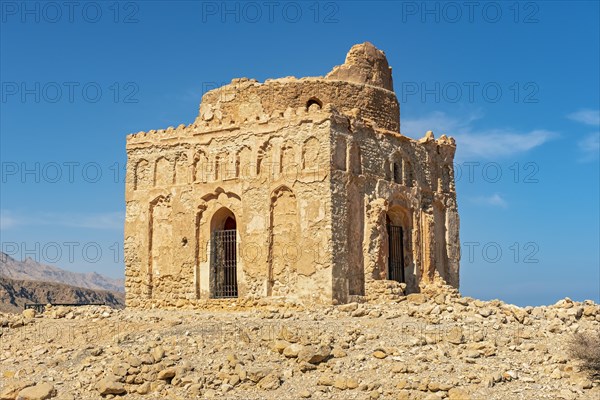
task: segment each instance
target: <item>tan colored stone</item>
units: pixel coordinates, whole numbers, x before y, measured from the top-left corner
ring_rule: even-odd
[[[202,307],[204,301],[223,296],[247,300],[259,297],[295,299],[304,303],[341,304],[353,301],[352,296],[363,295],[370,301],[400,301],[407,292],[409,301],[419,304],[426,302],[424,295],[414,293],[432,284],[458,286],[460,250],[459,225],[453,168],[455,141],[444,134],[438,141],[431,131],[419,142],[401,133],[399,102],[393,90],[392,74],[384,52],[367,42],[353,46],[342,63],[324,77],[271,79],[262,83],[242,77],[204,94],[194,123],[127,136],[126,206],[125,225],[126,304],[132,308]],[[390,254],[388,224],[394,227],[392,241],[403,249],[406,277],[389,275],[388,263]],[[214,264],[235,263],[237,282],[226,282]],[[210,247],[216,231],[231,231],[225,244],[220,253]],[[366,312],[355,303],[341,308],[359,316],[378,316],[379,311]],[[226,247],[237,246],[236,260],[219,259],[232,256]],[[219,287],[227,287],[232,293],[217,293]]]
[[[347,378],[346,381],[347,388],[352,390],[358,388],[359,384],[358,380],[354,378]]]
[[[150,382],[144,382],[144,383],[138,386],[136,390],[137,393],[142,395],[147,394],[150,392],[151,388]]]
[[[375,350],[377,351],[373,352],[373,357],[380,359],[383,359],[387,357],[387,355],[384,351],[380,350]]]
[[[298,352],[297,356],[299,362],[306,362],[312,364],[317,364],[323,361],[330,356],[330,347],[323,345],[318,346],[305,346]]]
[[[334,387],[340,390],[345,390],[348,388],[346,379],[342,377],[336,377],[333,383],[333,387]]]
[[[271,369],[264,367],[252,367],[247,370],[247,378],[253,382],[257,383],[265,377],[271,373]]]
[[[451,400],[471,400],[472,398],[469,392],[466,390],[462,388],[453,388],[448,391],[448,399]]]
[[[108,395],[110,394],[115,395],[119,395],[124,394],[127,392],[123,384],[119,382],[114,381],[108,378],[103,378],[97,382],[95,386],[97,391],[102,395]]]
[[[300,344],[296,343],[293,343],[285,348],[283,351],[283,355],[288,358],[294,358],[298,357],[299,352],[303,350],[304,346]]]
[[[161,347],[157,347],[152,350],[152,357],[154,361],[155,362],[159,362],[164,356],[165,352],[163,348]]]
[[[426,296],[424,294],[418,293],[412,293],[407,296],[407,300],[412,303],[418,304],[422,304],[426,302],[427,300]]]
[[[281,381],[279,374],[276,372],[271,372],[266,376],[259,381],[257,387],[264,390],[274,390],[280,387]]]
[[[43,400],[48,399],[56,395],[56,391],[53,385],[49,383],[44,382],[36,385],[35,386],[31,386],[21,390],[17,395],[16,400]]]
[[[157,379],[162,380],[169,380],[175,377],[176,373],[176,369],[174,368],[168,368],[163,370],[162,370],[158,373],[157,378]]]
[[[400,390],[397,395],[396,398],[396,400],[409,400],[410,398],[410,392],[407,390]]]
[[[30,381],[20,381],[16,382],[8,382],[4,384],[0,393],[0,400],[14,400],[18,393],[25,388],[29,387],[34,385],[34,382]]]
[[[334,378],[329,375],[328,375],[324,374],[326,375],[322,375],[318,378],[317,385],[328,386],[333,386],[334,382]]]

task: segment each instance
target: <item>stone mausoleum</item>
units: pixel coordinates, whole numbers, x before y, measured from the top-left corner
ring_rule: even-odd
[[[244,77],[204,94],[197,119],[191,124],[129,135],[127,139],[126,217],[125,230],[126,298],[129,307],[159,307],[201,305],[212,299],[281,297],[304,303],[340,304],[355,300],[386,300],[403,293],[418,292],[433,284],[459,285],[459,226],[453,170],[455,139],[441,135],[437,140],[431,131],[418,141],[401,134],[399,104],[393,89],[392,76],[385,54],[369,43],[352,46],[343,65],[334,67],[325,77],[271,79],[262,83]]]

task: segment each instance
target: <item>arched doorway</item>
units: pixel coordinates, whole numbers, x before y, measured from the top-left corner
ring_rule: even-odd
[[[405,282],[404,263],[404,233],[402,225],[395,225],[387,214],[386,216],[386,220],[388,239],[388,279],[403,283]]]
[[[212,298],[234,298],[238,296],[237,275],[237,226],[235,217],[231,211],[227,209],[222,209],[217,212],[213,218],[211,237],[211,248],[213,249],[211,260],[211,274]]]

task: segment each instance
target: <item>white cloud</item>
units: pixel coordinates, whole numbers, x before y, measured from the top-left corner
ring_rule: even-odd
[[[471,123],[482,116],[478,113],[474,113],[464,118],[454,118],[447,115],[443,112],[435,111],[424,117],[415,119],[401,119],[401,132],[405,135],[415,138],[420,138],[424,136],[427,131],[432,130],[438,136],[443,133],[453,136],[455,132],[467,129]]]
[[[496,193],[489,196],[481,196],[475,197],[470,199],[473,203],[481,205],[493,206],[496,207],[507,208],[508,204],[504,198],[500,194]]]
[[[71,216],[72,219],[65,221],[65,225],[74,227],[94,229],[122,229],[124,225],[124,213],[120,212],[104,212],[106,213],[91,214],[75,216]]]
[[[0,229],[5,230],[13,228],[17,226],[35,226],[48,225],[92,229],[122,229],[124,222],[124,212],[118,212],[92,213],[91,214],[73,213],[35,213],[30,212],[26,213],[16,213],[10,210],[2,209],[0,212]]]
[[[480,157],[484,158],[505,157],[526,152],[545,143],[558,136],[555,132],[544,130],[535,130],[525,133],[518,133],[507,130],[484,130],[472,133],[468,132],[454,134],[455,138],[462,148],[458,148],[457,153],[463,157]]]
[[[583,109],[566,116],[570,119],[587,125],[596,126],[600,126],[600,110]]]
[[[12,228],[13,228],[19,224],[19,221],[7,210],[0,210],[0,230],[6,230]]]
[[[540,129],[527,132],[519,132],[509,129],[477,129],[473,127],[473,122],[483,117],[480,113],[475,113],[463,118],[450,117],[443,112],[436,111],[422,118],[402,120],[401,130],[403,134],[416,138],[423,137],[426,131],[433,130],[437,138],[442,134],[455,137],[457,144],[457,158],[464,159],[476,157],[481,158],[495,158],[506,157],[526,152],[541,145],[559,136],[556,132]]]
[[[600,132],[594,132],[589,134],[579,141],[578,142],[578,147],[582,154],[580,161],[584,162],[591,161],[598,159],[600,151]]]

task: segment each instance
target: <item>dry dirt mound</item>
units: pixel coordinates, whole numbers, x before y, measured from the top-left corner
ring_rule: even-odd
[[[97,399],[119,397],[132,399],[319,399],[599,399],[600,382],[583,371],[578,361],[570,358],[567,351],[569,340],[575,332],[597,332],[600,326],[600,307],[592,302],[577,303],[565,298],[553,306],[520,308],[497,301],[486,302],[444,293],[433,296],[410,295],[393,304],[351,304],[310,309],[285,306],[260,305],[251,310],[231,305],[228,310],[116,310],[105,307],[53,308],[35,317],[30,310],[22,315],[0,315],[2,329],[0,359],[3,374],[0,399],[13,399],[24,390],[59,399]]]

